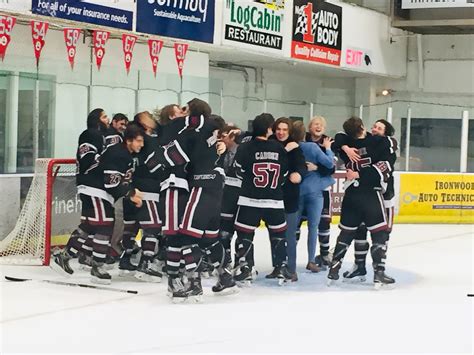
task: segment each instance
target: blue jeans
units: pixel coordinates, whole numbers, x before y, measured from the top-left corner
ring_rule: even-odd
[[[296,272],[296,259],[297,251],[296,232],[299,222],[299,214],[297,210],[296,212],[292,213],[286,213],[287,228],[286,233],[287,249],[288,263],[288,267],[289,271],[293,273]]]
[[[323,206],[323,196],[322,191],[315,192],[303,195],[300,195],[299,202],[298,221],[301,217],[303,211],[306,211],[306,215],[308,222],[308,262],[315,262],[316,250],[316,246],[318,235],[318,227],[321,217]]]

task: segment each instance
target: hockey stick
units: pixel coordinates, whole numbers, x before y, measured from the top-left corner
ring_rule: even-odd
[[[138,294],[138,291],[132,290],[112,288],[101,286],[92,285],[79,283],[67,282],[51,280],[43,280],[45,279],[38,280],[30,279],[18,278],[7,276],[5,276],[5,279],[9,281],[17,282],[32,281],[36,281],[54,284],[68,286],[75,286],[79,287],[96,289],[112,291],[117,292],[134,294]]]

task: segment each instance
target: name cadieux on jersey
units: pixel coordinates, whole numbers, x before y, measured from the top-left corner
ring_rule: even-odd
[[[283,196],[282,185],[287,174],[287,168],[288,164],[286,151],[278,142],[255,139],[247,143],[241,144],[237,151],[235,160],[236,172],[237,176],[242,180],[241,194],[239,198],[238,205],[265,208],[283,208]]]

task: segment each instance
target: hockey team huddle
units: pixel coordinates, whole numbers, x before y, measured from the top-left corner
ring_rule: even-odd
[[[120,276],[129,275],[143,281],[160,282],[165,274],[168,279],[168,294],[174,302],[199,301],[203,294],[201,278],[204,273],[216,275],[217,281],[211,290],[216,294],[235,293],[238,285],[253,283],[256,278],[253,237],[262,220],[269,232],[273,270],[266,278],[275,279],[280,283],[297,281],[296,264],[297,241],[302,220],[306,219],[308,227],[308,261],[306,269],[312,272],[328,270],[329,283],[338,280],[343,259],[351,243],[355,241],[355,262],[353,268],[342,273],[346,280],[366,280],[367,229],[372,239],[371,251],[375,286],[395,283],[394,279],[385,274],[385,262],[388,242],[393,220],[394,195],[393,176],[397,145],[392,125],[385,120],[377,120],[370,133],[366,131],[360,118],[352,117],[344,121],[343,130],[332,139],[325,135],[326,120],[318,115],[310,120],[307,133],[303,123],[283,117],[276,120],[271,114],[261,113],[252,122],[252,133],[244,132],[218,115],[211,115],[211,108],[206,102],[195,98],[182,108],[174,104],[163,107],[155,117],[149,112],[138,112],[130,123],[123,114],[116,114],[110,123],[103,109],[94,109],[87,117],[87,127],[78,140],[76,183],[82,205],[80,226],[73,231],[65,248],[53,254],[55,266],[69,274],[74,272],[69,262],[76,257],[81,266],[90,268],[92,282],[109,284],[112,278],[106,267],[114,262],[111,244],[115,218],[114,204],[121,198],[123,205],[123,229],[118,267]],[[345,193],[341,209],[340,230],[334,249],[330,253],[331,189],[337,161],[342,162],[346,170]],[[316,256],[316,245],[318,237],[320,254]],[[141,229],[141,240],[137,243],[136,239]],[[234,234],[234,256],[231,251]]]

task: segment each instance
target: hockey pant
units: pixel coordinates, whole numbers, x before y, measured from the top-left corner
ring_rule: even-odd
[[[105,261],[108,253],[114,225],[114,207],[109,201],[95,196],[80,194],[80,198],[82,203],[81,218],[81,222],[79,226],[71,235],[66,247],[69,254],[75,257],[80,250],[89,255],[92,255],[94,261],[101,263]]]

